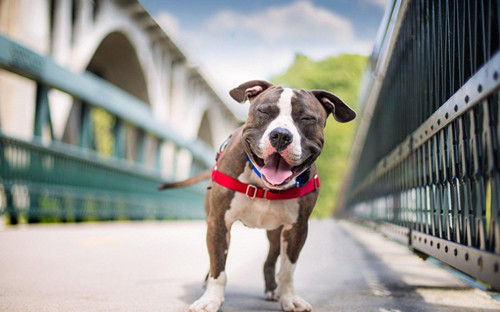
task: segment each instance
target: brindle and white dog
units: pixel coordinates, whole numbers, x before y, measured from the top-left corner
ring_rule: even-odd
[[[226,281],[225,264],[230,238],[230,230],[233,223],[238,220],[250,227],[266,229],[270,245],[269,253],[264,265],[264,271],[266,299],[279,301],[284,311],[312,311],[311,305],[295,293],[293,283],[293,272],[300,252],[306,240],[308,228],[308,219],[314,207],[319,191],[319,184],[315,162],[324,145],[324,129],[327,118],[331,113],[337,122],[349,122],[355,118],[356,113],[334,94],[323,90],[295,90],[274,85],[265,81],[256,80],[244,83],[229,92],[232,98],[241,103],[250,102],[248,118],[245,124],[234,132],[217,162],[205,198],[205,208],[207,216],[207,243],[210,260],[210,270],[205,293],[189,307],[191,312],[215,312],[223,305]],[[188,185],[208,176],[204,174],[181,183],[166,184],[160,188]],[[275,267],[279,255],[281,266],[275,280]]]

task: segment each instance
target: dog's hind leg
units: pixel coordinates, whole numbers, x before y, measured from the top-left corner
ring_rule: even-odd
[[[266,300],[270,301],[272,300],[276,300],[275,293],[277,286],[275,275],[275,270],[277,259],[280,253],[280,240],[281,235],[282,227],[272,230],[267,230],[267,235],[269,242],[269,252],[266,260],[264,264],[265,291],[266,296]]]

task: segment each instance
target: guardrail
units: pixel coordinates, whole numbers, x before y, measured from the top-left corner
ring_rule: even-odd
[[[0,34],[0,68],[31,80],[36,84],[35,114],[33,140],[28,142],[10,137],[0,131],[0,198],[1,206],[13,225],[18,223],[20,218],[24,218],[29,222],[52,221],[70,221],[163,218],[203,218],[203,190],[198,186],[181,190],[157,192],[156,188],[163,180],[160,174],[162,170],[161,156],[163,144],[169,144],[176,151],[188,151],[192,161],[191,169],[193,173],[213,166],[215,152],[200,140],[188,141],[166,125],[157,121],[146,104],[115,86],[89,72],[76,74],[54,63],[50,58],[42,56]],[[54,139],[49,109],[49,89],[56,89],[71,95],[81,106],[79,131],[80,138],[78,146],[65,144]],[[112,115],[116,120],[113,133],[114,155],[102,155],[96,151],[91,113],[93,108],[100,108]],[[133,127],[137,134],[137,143],[135,147],[136,160],[125,159],[126,136],[125,127]],[[144,166],[146,136],[155,141],[153,168]],[[50,129],[49,143],[41,138]]]
[[[394,1],[387,14],[387,20],[372,60],[372,79],[368,84],[363,98],[364,110],[354,149],[349,195],[345,207],[345,214],[367,221],[383,232],[407,244],[418,253],[435,257],[496,289],[500,289],[500,153],[499,149],[500,85],[500,1]]]

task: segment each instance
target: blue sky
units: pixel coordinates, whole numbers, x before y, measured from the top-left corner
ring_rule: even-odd
[[[205,69],[223,92],[245,81],[253,79],[267,79],[284,71],[292,62],[296,53],[302,53],[314,59],[318,59],[342,53],[354,53],[369,55],[388,0],[302,0],[289,1],[281,0],[254,0],[250,1],[206,0],[139,0],[144,7],[196,64]]]

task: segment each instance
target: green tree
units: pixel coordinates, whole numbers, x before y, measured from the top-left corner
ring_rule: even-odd
[[[362,74],[368,60],[365,56],[345,54],[334,57],[329,57],[319,61],[314,61],[301,54],[297,54],[293,63],[286,72],[270,79],[274,83],[298,89],[321,89],[329,91],[337,95],[355,111],[357,106],[357,96]],[[316,207],[313,213],[313,217],[327,217],[333,214],[342,182],[347,170],[349,154],[353,138],[355,127],[355,122],[343,124],[337,122],[330,116],[325,129],[325,145],[322,153],[318,159],[317,164],[321,179],[321,190]]]

